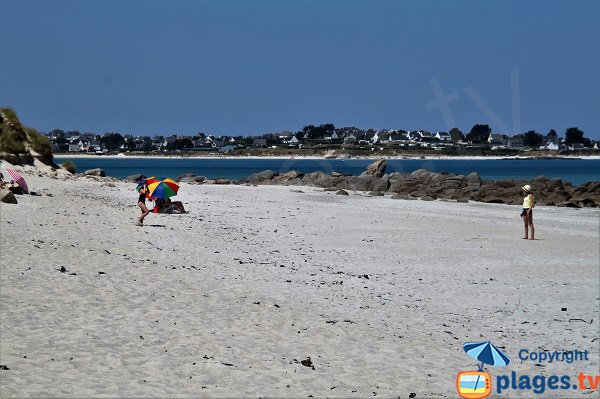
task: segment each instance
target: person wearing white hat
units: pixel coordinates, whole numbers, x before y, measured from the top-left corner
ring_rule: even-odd
[[[524,222],[524,226],[525,236],[522,238],[526,239],[535,240],[534,235],[535,231],[533,223],[533,215],[532,211],[534,207],[534,197],[531,191],[531,185],[525,185],[522,187],[522,191],[525,196],[523,203],[523,210],[520,216],[521,216]],[[529,239],[528,231],[530,227],[531,232],[531,236]]]

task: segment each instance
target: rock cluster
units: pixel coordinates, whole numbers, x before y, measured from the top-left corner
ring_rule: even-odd
[[[532,180],[513,179],[493,180],[482,180],[476,171],[465,176],[448,173],[438,173],[420,169],[410,173],[398,173],[384,174],[386,166],[385,161],[379,160],[370,165],[364,173],[359,176],[347,176],[334,172],[329,175],[322,172],[315,172],[304,174],[294,171],[279,174],[270,170],[253,174],[237,183],[264,184],[302,185],[321,187],[325,189],[366,191],[375,196],[379,196],[385,193],[391,194],[394,199],[413,199],[432,200],[439,199],[454,200],[458,202],[477,201],[489,203],[498,203],[518,205],[523,203],[521,187],[526,184],[531,185],[538,205],[550,205],[572,207],[597,207],[600,202],[600,181],[589,182],[577,188],[559,179],[551,180],[541,175]]]
[[[346,195],[348,191],[364,191],[373,196],[382,196],[387,193],[394,199],[419,199],[429,201],[439,199],[461,202],[474,201],[518,205],[523,203],[521,187],[526,184],[531,185],[538,205],[549,205],[569,207],[598,207],[600,203],[600,181],[595,181],[576,187],[559,179],[551,180],[541,175],[532,180],[517,179],[483,180],[475,171],[465,176],[444,172],[438,173],[420,169],[410,173],[395,173],[385,174],[386,166],[385,160],[378,160],[369,165],[359,177],[335,172],[328,174],[319,171],[305,174],[297,171],[278,173],[272,170],[267,170],[255,173],[239,181],[232,181],[228,179],[210,179],[188,173],[178,176],[177,181],[192,184],[233,184],[311,186],[323,188],[341,195]],[[137,181],[144,176],[132,175],[124,180]]]

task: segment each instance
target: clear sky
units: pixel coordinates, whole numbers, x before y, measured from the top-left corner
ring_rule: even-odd
[[[110,131],[138,135],[207,133],[237,135],[252,135],[284,130],[300,131],[304,125],[330,122],[341,127],[447,130],[455,126],[466,132],[476,123],[489,124],[495,132],[514,134],[532,129],[544,134],[554,127],[561,136],[567,127],[580,127],[587,137],[600,138],[600,1],[297,1],[14,1],[0,0],[0,105],[14,108],[24,124],[45,132],[57,128],[99,133]]]

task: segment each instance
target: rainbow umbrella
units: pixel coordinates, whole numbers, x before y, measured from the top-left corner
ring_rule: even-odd
[[[161,180],[148,183],[148,187],[149,191],[148,196],[150,197],[164,199],[172,197],[176,195],[179,189],[179,186],[173,179],[167,178]]]
[[[152,183],[158,182],[167,179],[163,177],[157,177],[151,176],[153,177],[144,178],[138,181],[138,185],[137,185],[135,190],[139,192],[144,185],[149,185]]]

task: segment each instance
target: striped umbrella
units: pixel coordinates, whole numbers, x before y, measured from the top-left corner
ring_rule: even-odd
[[[148,194],[149,197],[164,199],[172,197],[176,195],[179,189],[179,185],[172,179],[166,178],[159,181],[155,181],[148,184],[149,193]]]
[[[29,193],[28,187],[26,182],[21,174],[15,170],[8,168],[6,170],[17,184],[21,187],[23,188],[26,193]]]
[[[510,358],[506,355],[489,341],[485,341],[481,342],[468,342],[463,345],[464,351],[471,357],[481,362],[480,369],[482,369],[484,363],[487,364],[497,366],[507,366],[510,362]]]

